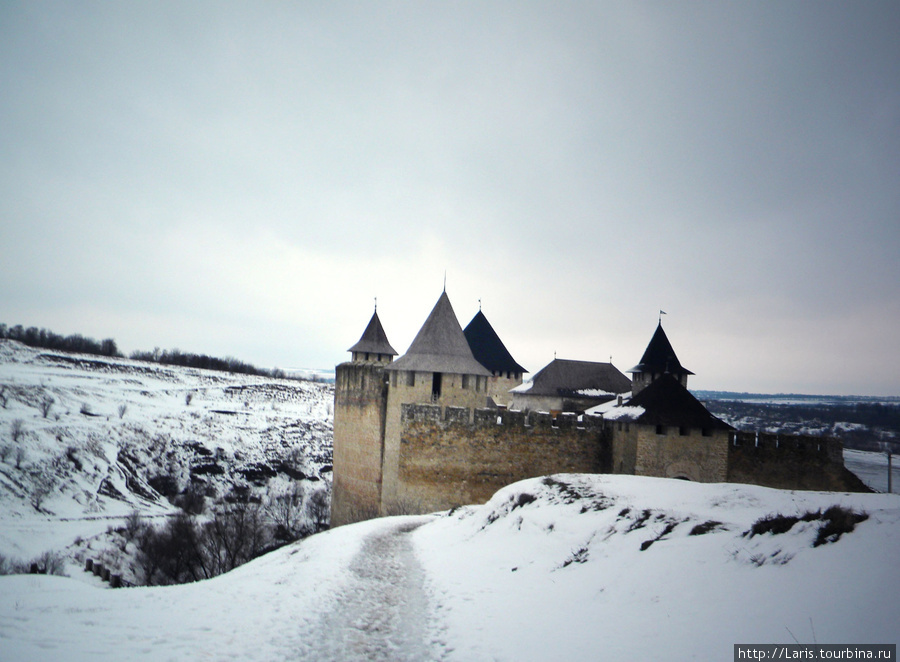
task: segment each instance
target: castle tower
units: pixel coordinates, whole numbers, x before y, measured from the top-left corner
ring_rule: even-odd
[[[352,360],[336,366],[335,385],[333,463],[333,492],[331,510],[331,524],[336,526],[376,516],[380,510],[382,458],[387,391],[385,368],[397,353],[389,343],[376,310],[359,341],[349,349]]]
[[[683,387],[687,388],[687,377],[694,374],[681,365],[662,327],[660,322],[645,351],[639,363],[627,372],[632,373],[632,388],[634,396],[664,374],[672,374]]]
[[[382,515],[413,510],[427,511],[442,505],[424,503],[413,487],[404,483],[401,467],[401,409],[404,404],[431,403],[445,407],[483,408],[488,402],[488,383],[491,373],[475,359],[447,295],[443,292],[409,348],[406,354],[384,368],[389,377],[385,426],[382,498]]]
[[[509,390],[521,384],[523,373],[528,371],[515,361],[481,310],[475,316],[464,330],[464,334],[475,359],[491,373],[488,385],[488,396],[492,398],[495,403],[508,406],[511,400]]]

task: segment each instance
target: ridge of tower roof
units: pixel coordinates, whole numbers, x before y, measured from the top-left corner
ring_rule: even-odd
[[[388,366],[386,370],[399,370],[448,373],[490,376],[490,372],[476,360],[456,316],[446,292],[444,291],[405,354]]]
[[[693,375],[693,372],[683,367],[678,359],[676,354],[662,327],[660,321],[639,363],[627,372],[634,373],[642,373],[646,372],[662,374],[667,372],[678,375]]]
[[[390,345],[376,310],[373,314],[368,324],[359,341],[347,351],[354,352],[363,352],[395,356],[399,353]]]
[[[475,359],[488,370],[499,372],[524,373],[528,371],[515,361],[484,314],[480,309],[467,326],[463,332]]]

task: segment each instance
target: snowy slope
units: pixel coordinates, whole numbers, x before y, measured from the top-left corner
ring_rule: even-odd
[[[120,359],[68,354],[30,348],[14,341],[0,340],[0,507],[0,555],[25,561],[47,550],[61,551],[78,565],[91,554],[90,543],[134,509],[149,517],[161,517],[175,510],[166,497],[192,490],[213,501],[234,491],[271,492],[295,480],[313,485],[330,483],[333,392],[331,385],[215,372]],[[37,503],[34,491],[49,480],[52,490]],[[12,439],[16,421],[22,430],[19,440]],[[46,415],[41,404],[52,400]]]
[[[500,490],[489,503],[430,517],[380,519],[335,529],[271,553],[214,580],[167,588],[100,589],[72,579],[28,576],[0,577],[0,650],[4,659],[52,660],[189,659],[413,660],[418,659],[473,660],[688,660],[731,659],[733,643],[896,643],[900,638],[900,555],[900,495],[794,492],[726,484],[705,484],[627,476],[559,475],[524,481]],[[765,516],[821,514],[836,504],[868,516],[836,540],[813,546],[824,520],[809,516],[783,533],[744,534]]]

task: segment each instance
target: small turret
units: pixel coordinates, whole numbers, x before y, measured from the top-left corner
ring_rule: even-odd
[[[660,322],[639,363],[627,372],[632,373],[632,387],[634,396],[664,374],[672,374],[686,389],[688,376],[695,374],[681,365],[662,327]]]
[[[390,345],[377,313],[377,307],[360,340],[348,350],[352,356],[351,361],[357,363],[362,362],[391,363],[397,354],[396,350]]]

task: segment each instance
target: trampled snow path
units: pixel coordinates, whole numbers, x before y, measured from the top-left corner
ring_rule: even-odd
[[[375,530],[366,539],[349,566],[351,581],[334,597],[331,609],[309,624],[308,631],[301,634],[302,648],[296,652],[300,660],[380,661],[417,661],[434,659],[429,634],[430,609],[425,584],[425,573],[414,552],[410,533],[432,519],[425,517],[412,520],[404,518],[392,526]]]

